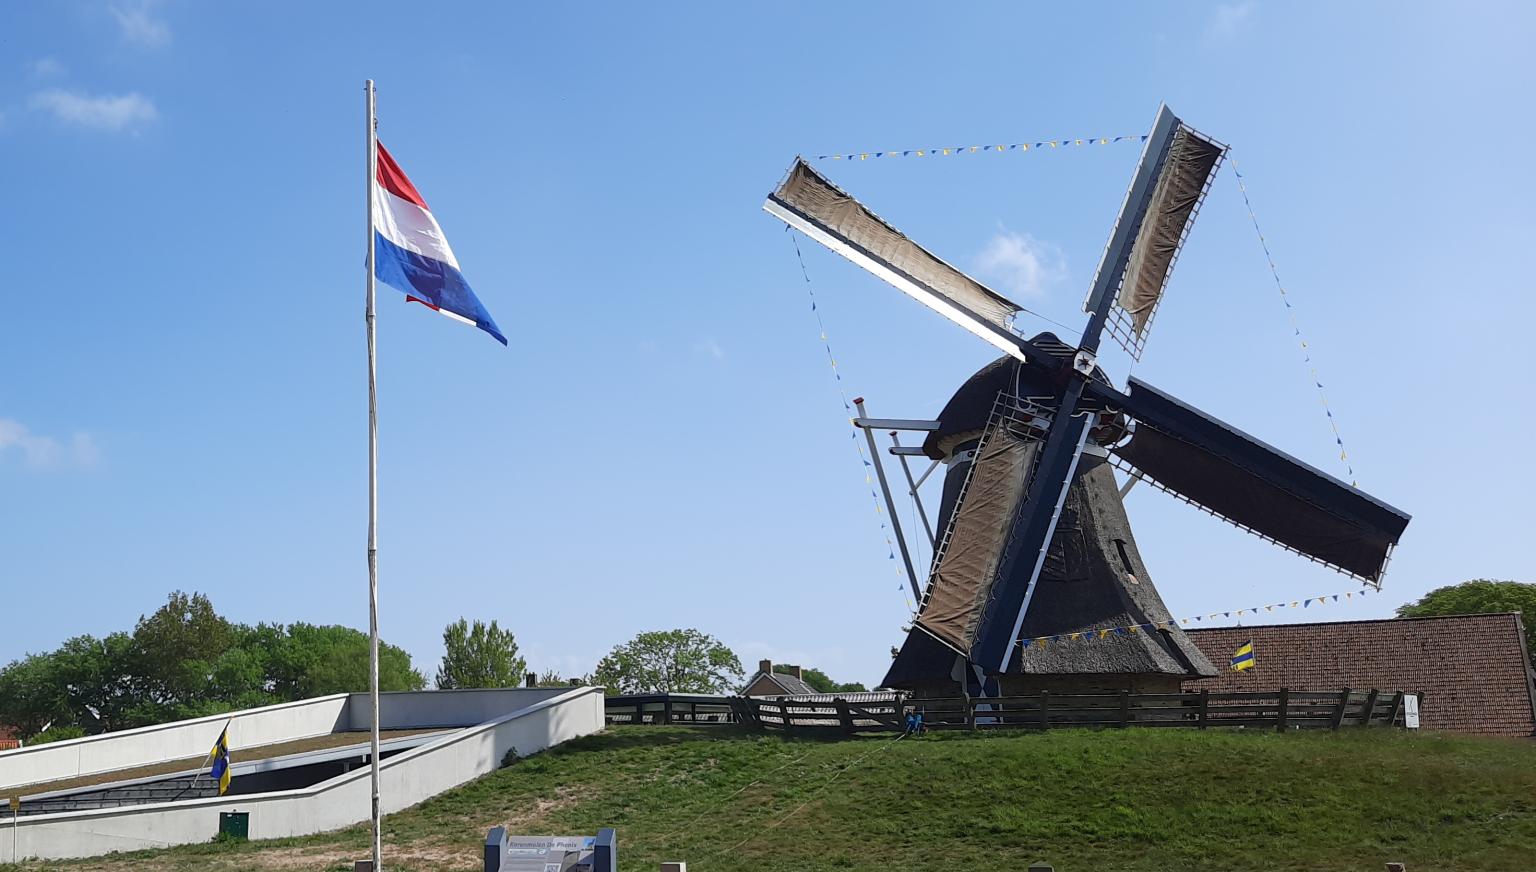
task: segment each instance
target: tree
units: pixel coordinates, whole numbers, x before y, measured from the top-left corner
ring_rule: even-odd
[[[12,727],[22,736],[29,736],[41,732],[45,726],[57,722],[68,722],[71,713],[65,690],[58,680],[57,665],[52,654],[30,654],[20,660],[14,661],[0,671],[0,722]]]
[[[170,594],[166,604],[149,616],[140,618],[132,634],[134,667],[143,705],[173,709],[206,699],[208,686],[212,677],[212,663],[232,647],[236,634],[234,626],[216,613],[210,599],[204,594],[175,591]]]
[[[445,653],[436,676],[437,689],[518,687],[523,683],[526,661],[518,655],[518,646],[511,631],[500,629],[494,618],[488,625],[478,619],[471,626],[463,617],[445,628],[443,635]]]
[[[139,619],[133,633],[119,632],[100,638],[84,635],[71,638],[51,653],[31,654],[0,669],[0,721],[28,736],[40,733],[56,738],[77,730],[92,734],[340,692],[360,692],[368,687],[369,642],[365,633],[339,626],[260,624],[254,627],[230,622],[217,614],[206,595],[175,592],[159,610]],[[411,664],[409,654],[394,645],[380,644],[381,690],[420,690],[426,680]]]
[[[819,693],[839,693],[866,692],[867,688],[863,684],[855,682],[847,683],[837,683],[825,673],[817,668],[802,668],[802,680]],[[773,671],[780,674],[790,674],[789,666],[775,665]]]
[[[557,670],[549,669],[539,673],[535,685],[542,688],[561,687],[569,686],[569,682],[564,678],[560,674]]]
[[[288,627],[288,636],[280,648],[274,690],[281,699],[295,700],[336,693],[367,691],[369,684],[369,636],[352,628],[334,625],[320,626],[297,622]],[[380,691],[420,690],[426,685],[424,676],[412,667],[409,654],[401,648],[381,642],[379,655]]]
[[[731,650],[714,638],[695,629],[643,632],[627,643],[616,647],[599,662],[593,678],[595,683],[606,686],[608,694],[659,693],[682,693],[713,694],[730,692],[743,680],[743,672],[739,659]]]
[[[55,680],[64,693],[70,713],[60,724],[71,724],[89,732],[110,731],[154,722],[153,718],[145,720],[144,703],[144,687],[147,682],[138,676],[136,668],[142,657],[130,633],[117,632],[100,639],[87,635],[71,638],[49,656],[53,659]]]
[[[1536,654],[1536,584],[1497,580],[1475,579],[1458,584],[1435,589],[1414,602],[1397,608],[1397,617],[1410,617],[1511,612],[1521,612],[1525,629],[1525,640],[1528,656]]]

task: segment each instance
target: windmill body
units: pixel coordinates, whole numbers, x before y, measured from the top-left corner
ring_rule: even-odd
[[[953,696],[957,682],[969,678],[971,696],[1038,692],[1095,693],[1123,690],[1138,692],[1177,692],[1182,681],[1215,675],[1217,671],[1172,621],[1139,554],[1104,445],[1126,436],[1123,416],[1100,411],[1079,460],[1020,633],[1021,638],[1080,636],[1075,643],[1018,647],[1004,676],[976,675],[953,645],[980,609],[971,607],[978,584],[997,561],[999,540],[1025,506],[1017,479],[1039,450],[1042,434],[1032,417],[1051,412],[1051,372],[1004,355],[969,378],[939,414],[940,428],[927,434],[923,454],[946,465],[937,522],[945,537],[930,573],[931,582],[924,602],[925,626],[914,626],[881,685],[926,695]],[[1072,351],[1049,333],[1030,340],[1040,347]],[[1155,631],[1127,633],[1123,627],[1164,623]],[[1111,631],[1099,640],[1096,630]]]
[[[895,687],[951,689],[956,681],[978,695],[1037,690],[1166,689],[1215,671],[1171,621],[1135,545],[1110,464],[1281,547],[1378,586],[1408,515],[1133,377],[1120,390],[1096,363],[1101,335],[1107,332],[1138,358],[1180,250],[1226,149],[1160,108],[1084,305],[1087,323],[1075,346],[1047,333],[1026,339],[1011,327],[1020,307],[927,251],[800,160],[763,206],[767,212],[879,277],[1005,353],[965,383],[933,422],[906,422],[928,434],[920,452],[947,465],[937,530],[942,531],[917,616],[884,684]],[[1037,647],[1020,644],[1021,640],[1076,635],[1084,642]],[[1095,630],[1149,625],[1162,627],[1104,634]],[[861,417],[860,426],[890,425]]]

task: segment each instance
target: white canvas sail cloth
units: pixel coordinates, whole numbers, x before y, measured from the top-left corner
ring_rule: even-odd
[[[1174,133],[1129,257],[1116,303],[1130,316],[1133,330],[1138,337],[1144,333],[1165,289],[1180,248],[1195,218],[1204,195],[1225,154],[1225,147],[1181,124]]]
[[[769,197],[764,209],[804,233],[846,257],[1008,353],[1019,356],[1016,343],[1004,338],[1012,335],[1008,324],[1021,307],[924,249],[832,183],[801,159],[797,159],[784,182]]]

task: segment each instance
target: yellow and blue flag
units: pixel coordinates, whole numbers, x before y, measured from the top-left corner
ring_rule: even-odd
[[[1256,665],[1253,642],[1249,640],[1237,648],[1230,661],[1230,669],[1240,672],[1252,668]]]
[[[218,738],[211,752],[213,759],[211,775],[219,784],[219,795],[224,795],[228,790],[231,780],[229,746],[227,738],[227,725]]]

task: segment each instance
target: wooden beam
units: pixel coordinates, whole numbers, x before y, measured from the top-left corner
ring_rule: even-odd
[[[1342,725],[1351,695],[1351,689],[1347,687],[1341,691],[1340,696],[1331,720],[1331,729],[1337,731]]]
[[[1369,726],[1371,722],[1378,695],[1378,690],[1374,688],[1369,692],[1366,704],[1363,711],[1360,723],[1363,726]]]

